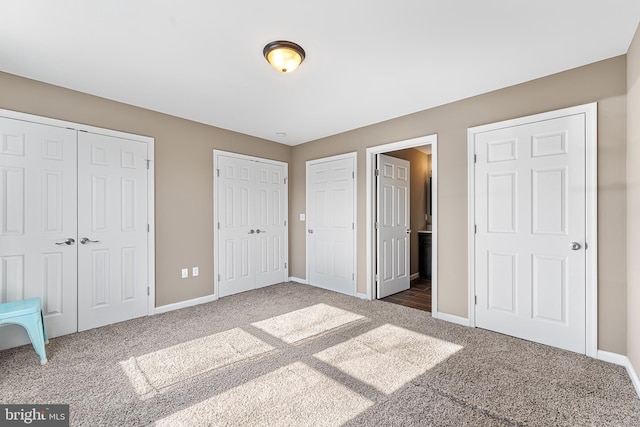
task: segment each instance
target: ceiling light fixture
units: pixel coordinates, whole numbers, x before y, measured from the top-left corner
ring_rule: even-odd
[[[285,73],[293,71],[302,63],[305,58],[305,52],[303,48],[297,44],[289,41],[280,40],[271,42],[266,45],[263,50],[263,54],[267,61],[278,71]]]

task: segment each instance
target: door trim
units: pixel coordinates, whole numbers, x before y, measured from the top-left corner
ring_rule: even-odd
[[[148,259],[147,270],[149,293],[147,305],[147,315],[151,315],[155,314],[155,184],[155,153],[154,149],[155,141],[153,137],[139,135],[113,130],[62,120],[51,118],[4,109],[0,109],[0,116],[3,117],[27,122],[71,129],[86,132],[136,141],[147,144],[147,158],[148,162],[147,185],[147,221],[149,228],[147,235],[147,255]]]
[[[475,187],[474,142],[476,134],[489,131],[573,115],[584,114],[586,143],[585,145],[586,201],[585,211],[586,215],[586,240],[588,247],[586,254],[586,288],[585,292],[586,302],[586,326],[585,347],[587,356],[597,357],[598,345],[598,280],[597,255],[598,251],[597,234],[597,103],[592,103],[577,106],[469,128],[467,132],[468,217],[468,324],[471,328],[476,326],[475,317],[475,213]]]
[[[376,285],[375,280],[376,254],[375,223],[374,218],[376,210],[376,195],[375,159],[377,154],[401,149],[410,148],[431,144],[432,153],[432,233],[432,317],[439,318],[437,301],[438,267],[437,257],[438,249],[438,163],[437,134],[432,134],[411,139],[394,142],[367,148],[366,153],[366,286],[367,290],[366,299],[372,300],[376,298]]]
[[[284,249],[284,257],[286,261],[286,266],[284,270],[283,282],[289,279],[289,257],[288,248],[289,232],[288,203],[289,194],[288,169],[288,163],[280,161],[214,149],[213,152],[213,245],[213,278],[214,292],[210,297],[214,300],[219,299],[218,261],[219,247],[219,237],[216,231],[218,219],[217,204],[218,197],[217,184],[217,180],[218,160],[219,156],[223,156],[263,163],[284,166],[284,171],[285,187],[284,213],[286,224],[285,228]]]
[[[309,213],[309,189],[308,174],[309,166],[316,164],[345,159],[352,159],[354,167],[353,190],[354,190],[353,199],[353,204],[354,240],[353,245],[354,251],[353,258],[354,286],[351,295],[358,296],[357,287],[358,280],[357,263],[357,232],[358,228],[357,201],[357,151],[348,153],[310,160],[306,160],[305,173],[305,210],[307,217],[305,220],[305,229],[307,229],[306,225]],[[305,251],[306,251],[305,260],[306,267],[305,271],[306,283],[311,284],[309,279],[310,275],[309,248],[310,243],[309,238],[309,234],[305,231]]]

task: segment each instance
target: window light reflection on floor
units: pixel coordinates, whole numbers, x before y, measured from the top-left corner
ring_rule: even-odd
[[[146,398],[150,397],[160,390],[209,371],[262,355],[275,349],[269,345],[238,327],[230,330],[193,340],[120,362],[121,367],[139,396]]]
[[[324,333],[331,330],[365,318],[365,317],[354,313],[324,304],[317,304],[312,306],[254,323],[251,325],[289,344],[295,343]]]
[[[184,409],[156,422],[157,426],[231,425],[244,426],[258,425],[271,426],[340,426],[372,406],[373,402],[369,400],[316,370],[301,362],[295,362]]]
[[[387,324],[313,355],[318,359],[367,384],[386,394],[391,394],[412,380],[453,355],[464,347],[399,327]]]

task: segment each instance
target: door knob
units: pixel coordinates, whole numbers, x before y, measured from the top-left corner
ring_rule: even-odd
[[[81,238],[80,243],[84,245],[84,244],[91,243],[98,243],[101,241],[97,240],[92,240],[86,237],[82,237],[84,238]]]
[[[256,233],[258,234],[262,232],[267,232],[264,230],[256,229]]]
[[[73,238],[69,238],[62,242],[55,242],[56,245],[64,245],[62,244],[68,245],[72,245],[76,242],[75,241]]]
[[[410,234],[411,233],[411,229],[407,229],[406,232],[406,234]]]
[[[570,245],[570,249],[574,251],[578,250],[582,247],[581,246],[578,242],[571,242]]]
[[[308,229],[308,233],[311,234],[313,234],[313,229]]]
[[[252,229],[247,233],[249,234],[253,234],[256,232],[254,231],[256,230]]]

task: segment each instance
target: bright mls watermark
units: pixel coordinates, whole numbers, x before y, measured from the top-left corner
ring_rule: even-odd
[[[69,427],[69,404],[41,405],[11,404],[13,405],[0,405],[0,426],[26,426]]]

